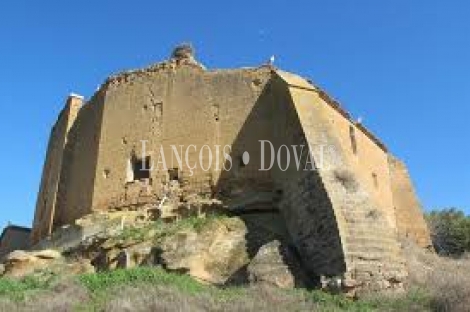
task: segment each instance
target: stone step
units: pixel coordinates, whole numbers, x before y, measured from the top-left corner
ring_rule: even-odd
[[[398,254],[400,253],[400,249],[388,246],[381,246],[377,245],[373,246],[362,246],[358,244],[359,245],[348,245],[346,249],[350,252],[360,252],[367,253],[372,252],[383,253]]]
[[[390,229],[381,229],[350,227],[347,232],[350,235],[354,237],[377,237],[396,240],[397,235],[395,232]]]
[[[351,251],[346,253],[348,258],[363,260],[368,261],[390,261],[397,260],[395,261],[400,262],[402,261],[399,256],[395,255],[391,253],[383,252],[365,252]]]
[[[363,245],[371,243],[374,244],[381,244],[397,246],[399,249],[400,245],[395,238],[391,237],[371,236],[358,235],[356,236],[352,235],[350,236],[343,237],[343,241],[344,241],[348,244],[359,244]]]

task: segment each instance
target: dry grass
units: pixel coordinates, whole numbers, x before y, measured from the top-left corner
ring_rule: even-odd
[[[182,311],[274,311],[289,311],[293,309],[297,311],[317,311],[318,307],[314,302],[310,302],[301,296],[288,294],[289,293],[279,291],[273,288],[251,288],[244,291],[227,293],[221,297],[213,293],[205,292],[197,294],[189,295],[171,289],[160,287],[149,288],[139,287],[127,287],[124,291],[125,295],[123,297],[119,290],[115,292],[110,296],[105,308],[105,311]]]
[[[31,287],[26,288],[17,286],[13,283],[6,283],[11,289],[8,294],[0,297],[0,311],[180,311],[332,311],[342,311],[346,309],[353,311],[375,311],[379,307],[384,307],[383,302],[354,302],[343,297],[330,295],[320,291],[308,292],[304,290],[283,290],[268,286],[229,288],[223,289],[198,283],[194,280],[187,276],[168,273],[158,269],[144,268],[129,270],[119,270],[106,273],[82,275],[78,281],[75,279],[63,281],[45,290]]]
[[[410,274],[409,283],[410,287],[418,287],[427,291],[430,297],[430,307],[432,311],[447,311],[466,312],[470,311],[470,259],[464,257],[460,259],[441,257],[433,253],[424,250],[408,242],[404,242],[406,256],[407,255]]]
[[[55,311],[62,312],[75,311],[75,307],[81,303],[90,300],[90,297],[86,289],[77,282],[70,280],[64,280],[47,291],[36,291],[27,293],[23,300],[17,300],[10,298],[0,298],[0,311],[18,311],[25,312],[48,311]]]
[[[78,284],[69,282],[51,290],[40,293],[32,294],[21,301],[0,299],[0,311],[18,311],[22,312],[45,311],[107,311],[111,312],[170,311],[234,311],[268,311],[273,312],[296,311],[342,311],[340,300],[334,300],[327,296],[318,301],[311,297],[305,292],[288,292],[270,287],[261,287],[216,291],[205,291],[194,293],[186,293],[177,287],[147,284],[143,283],[134,285],[116,286],[104,292],[94,295],[87,292],[86,288]],[[353,311],[371,311],[368,309],[356,309],[353,302],[343,304],[353,307]]]

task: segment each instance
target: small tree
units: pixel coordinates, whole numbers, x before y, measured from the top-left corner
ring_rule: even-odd
[[[448,208],[450,209],[439,210],[435,210],[426,215],[431,232],[432,239],[435,250],[440,254],[451,256],[460,256],[464,253],[470,251],[470,217],[465,215],[463,212],[455,208]]]

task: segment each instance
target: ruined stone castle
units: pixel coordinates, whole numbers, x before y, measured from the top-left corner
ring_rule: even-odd
[[[363,125],[355,120],[334,100],[309,80],[266,64],[261,67],[220,70],[208,70],[196,61],[190,49],[179,49],[166,61],[141,70],[125,72],[108,78],[88,101],[77,95],[70,95],[51,132],[36,209],[32,233],[34,244],[46,238],[55,230],[93,212],[121,209],[137,209],[150,205],[158,206],[165,197],[169,187],[176,185],[180,191],[179,200],[184,202],[191,194],[220,200],[224,209],[247,213],[251,211],[276,213],[282,218],[294,245],[308,271],[317,276],[341,276],[360,283],[368,283],[373,275],[388,286],[403,281],[407,271],[399,240],[406,236],[425,248],[431,244],[427,227],[406,166],[389,151],[386,146]],[[230,170],[225,170],[223,164],[212,162],[209,168],[196,167],[190,170],[176,161],[169,167],[157,166],[163,156],[167,161],[175,157],[173,146],[196,146],[186,150],[189,163],[200,163],[200,146],[210,146],[214,159],[228,150],[217,150],[216,146],[229,146]],[[285,149],[293,146],[311,148],[310,157],[299,158],[300,166],[296,166],[291,149],[291,162],[287,165]],[[260,141],[269,141],[274,150],[284,157],[281,166],[275,165],[268,170],[259,170],[272,160]],[[316,170],[302,170],[313,164]],[[142,153],[142,140],[148,153]],[[242,155],[249,151],[249,161]]]

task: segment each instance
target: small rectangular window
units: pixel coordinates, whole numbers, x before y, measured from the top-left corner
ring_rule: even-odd
[[[150,179],[151,164],[151,160],[150,156],[146,156],[144,159],[134,158],[132,161],[133,177],[133,181],[138,181],[148,179]]]

